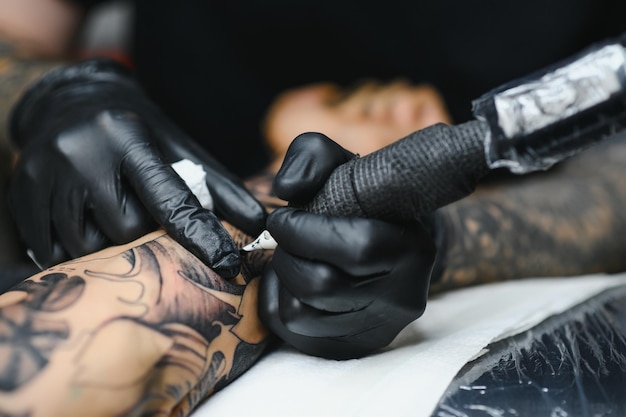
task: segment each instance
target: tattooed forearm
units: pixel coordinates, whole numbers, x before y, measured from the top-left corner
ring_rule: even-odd
[[[124,247],[116,247],[51,268],[0,296],[0,416],[81,415],[141,415],[187,415],[199,402],[249,368],[263,351],[268,333],[256,314],[258,275],[271,256],[271,251],[244,253],[242,274],[231,281],[223,280],[163,233],[155,233]],[[598,146],[546,173],[513,179],[505,184],[485,184],[470,197],[441,209],[446,235],[443,276],[432,286],[433,292],[492,281],[526,277],[626,270],[626,209],[626,184],[622,178],[626,160],[626,142],[613,142]],[[271,209],[285,203],[269,195],[270,174],[247,182],[249,188]],[[253,238],[225,225],[240,247]]]
[[[92,415],[96,416],[148,415],[186,416],[202,400],[234,379],[253,364],[263,351],[268,333],[257,317],[257,277],[243,274],[229,281],[222,279],[162,232],[156,232],[128,245],[113,248],[51,268],[18,285],[0,297],[0,416]],[[259,271],[269,258],[269,253],[243,259],[249,271]],[[251,238],[227,226],[241,245]]]
[[[626,270],[626,183],[623,178],[626,165],[626,143],[622,140],[601,145],[586,152],[545,173],[511,179],[505,183],[488,185],[481,188],[472,196],[442,209],[447,239],[444,260],[445,269],[442,278],[431,287],[434,292],[462,286],[526,277],[575,275],[598,272],[613,272]]]
[[[0,151],[4,151],[9,148],[8,119],[11,109],[25,89],[28,85],[38,78],[45,72],[59,64],[56,62],[32,58],[20,57],[16,51],[13,43],[9,43],[0,33]]]

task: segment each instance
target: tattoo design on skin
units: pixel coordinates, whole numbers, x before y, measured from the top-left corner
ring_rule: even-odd
[[[83,415],[87,409],[90,416],[147,415],[186,416],[202,400],[234,379],[254,363],[264,350],[269,334],[256,317],[257,278],[273,251],[242,252],[242,274],[230,281],[224,281],[162,232],[158,231],[124,247],[116,247],[48,269],[0,296],[0,417],[47,416],[53,408],[62,416]],[[481,186],[473,195],[441,209],[448,239],[443,277],[431,286],[432,293],[474,284],[541,275],[563,275],[609,269],[626,270],[626,258],[619,249],[626,246],[626,183],[622,180],[626,160],[626,143],[614,143],[584,154],[549,172]],[[251,191],[270,211],[286,203],[270,194],[272,175],[269,171],[246,182]],[[225,224],[240,248],[254,239]]]
[[[116,247],[53,267],[21,283],[0,297],[0,416],[45,416],[49,415],[82,416],[86,411],[92,416],[146,415],[186,416],[204,399],[233,380],[254,363],[265,349],[268,332],[257,317],[257,278],[244,272],[230,281],[224,280],[201,263],[161,231],[153,233],[126,247]],[[270,254],[259,254],[253,261],[262,264],[269,259]],[[247,271],[258,271],[262,265],[248,267]]]
[[[431,290],[435,292],[470,285],[536,276],[564,276],[600,272],[616,272],[626,270],[626,260],[623,250],[626,244],[626,184],[623,180],[623,172],[626,165],[626,140],[623,138],[590,150],[547,172],[516,178],[510,181],[486,185],[467,198],[442,209],[448,241],[445,258],[445,270],[440,280],[432,285]]]

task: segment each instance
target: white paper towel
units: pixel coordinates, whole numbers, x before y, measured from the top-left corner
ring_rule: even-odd
[[[184,159],[170,165],[185,182],[192,192],[197,198],[203,207],[213,211],[214,205],[212,197],[206,184],[206,173],[201,165],[196,164],[190,160]]]
[[[192,417],[235,415],[286,417],[380,417],[386,415],[420,417],[430,416],[447,387],[457,373],[466,363],[480,354],[489,343],[500,338],[522,332],[553,315],[561,313],[608,288],[626,284],[626,274],[620,275],[593,275],[581,277],[528,279],[487,285],[459,290],[438,296],[430,300],[424,315],[402,331],[386,351],[359,360],[333,361],[307,356],[285,347],[268,354],[237,380],[210,398],[193,413]]]

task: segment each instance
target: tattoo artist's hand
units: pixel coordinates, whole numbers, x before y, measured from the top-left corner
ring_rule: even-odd
[[[312,213],[290,207],[278,209],[268,216],[267,228],[278,243],[272,261],[266,269],[261,280],[260,299],[261,316],[270,329],[286,342],[306,353],[318,356],[340,359],[359,357],[388,345],[407,324],[421,316],[426,306],[427,294],[436,251],[432,236],[421,223],[403,226],[365,218],[341,218]],[[274,192],[281,198],[295,205],[304,204],[316,194],[335,167],[354,156],[323,135],[310,133],[299,136],[292,144],[274,183]]]
[[[153,230],[160,224],[176,240],[210,267],[226,277],[234,276],[239,270],[240,262],[237,248],[218,220],[217,214],[249,234],[259,233],[264,226],[266,213],[260,204],[243,187],[239,181],[165,117],[146,96],[127,70],[109,60],[94,59],[57,69],[47,74],[28,90],[14,109],[11,121],[11,137],[21,154],[10,187],[10,205],[17,225],[23,239],[40,265],[47,266],[92,252],[109,245],[125,243]],[[214,200],[214,211],[204,209],[183,181],[169,165],[185,158],[202,165],[207,174],[206,183]]]

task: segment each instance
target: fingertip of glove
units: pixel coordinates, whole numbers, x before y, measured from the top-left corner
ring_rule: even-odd
[[[270,264],[266,266],[263,272],[259,283],[258,304],[258,309],[260,320],[275,333],[280,336],[282,327],[278,321],[279,313],[279,306],[278,297],[280,286],[275,272]]]
[[[335,142],[323,133],[311,131],[302,133],[295,137],[290,145],[287,152],[287,156],[304,150],[308,151],[330,143]]]
[[[278,208],[268,215],[266,222],[266,226],[270,233],[284,225],[287,220],[288,216],[292,215],[298,209],[290,207],[281,207]]]
[[[268,217],[268,213],[262,208],[252,216],[250,217],[249,222],[248,230],[242,230],[251,235],[255,236],[262,232],[265,229]]]
[[[212,269],[222,277],[227,279],[235,277],[239,273],[241,266],[241,260],[238,252],[230,252],[213,264]]]

